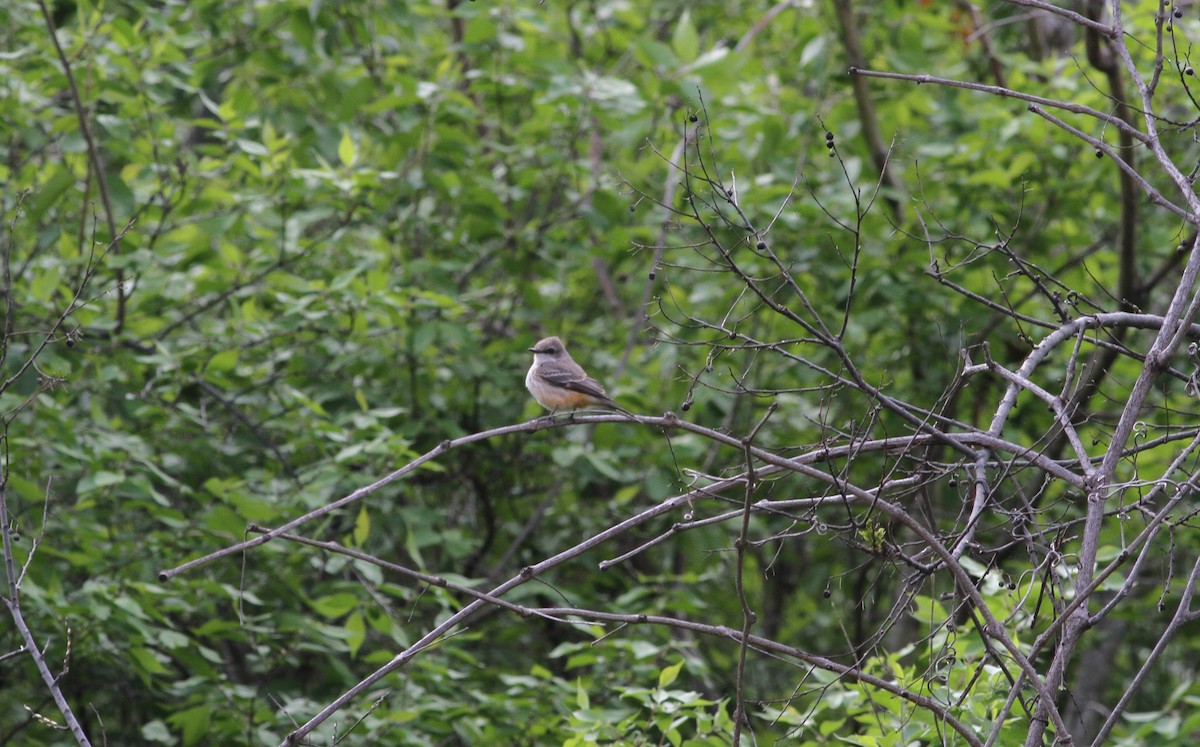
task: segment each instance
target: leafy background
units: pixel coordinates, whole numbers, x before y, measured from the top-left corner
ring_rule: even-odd
[[[943,263],[976,258],[955,279],[964,286],[1048,313],[981,243],[1017,234],[1022,257],[1055,270],[1087,309],[1113,306],[1116,258],[1097,251],[1119,231],[1118,188],[1113,164],[1011,101],[954,89],[874,82],[870,87],[898,181],[877,185],[831,7],[798,2],[775,14],[758,3],[306,2],[198,3],[8,3],[0,8],[4,248],[11,272],[5,381],[36,357],[1,393],[9,506],[19,530],[18,562],[39,542],[20,591],[23,610],[95,744],[272,744],[465,601],[340,556],[277,541],[160,583],[158,572],[245,538],[249,523],[273,526],[360,488],[444,440],[540,415],[521,386],[530,344],[557,333],[621,403],[640,413],[676,412],[699,423],[745,433],[773,400],[734,391],[796,389],[763,434],[781,445],[813,442],[817,419],[852,426],[870,403],[798,391],[824,383],[808,369],[734,352],[716,357],[684,315],[711,318],[739,308],[762,339],[789,336],[781,320],[751,316],[735,278],[706,271],[697,224],[654,203],[684,208],[689,194],[671,162],[709,168],[737,192],[820,308],[838,308],[851,294],[850,256],[861,242],[847,342],[867,376],[931,408],[954,379],[960,347],[987,339],[1000,357],[1020,359],[1028,340],[925,275],[931,256],[915,216],[934,226]],[[494,611],[425,655],[319,731],[313,743],[459,744],[728,744],[736,646],[647,626],[619,630],[564,626]],[[624,425],[518,433],[454,451],[305,533],[465,582],[502,578],[684,488],[681,465],[722,469],[739,458],[697,438]],[[749,553],[748,593],[760,603],[760,633],[813,650],[867,654],[863,668],[906,682],[937,664],[911,648],[866,646],[903,578],[850,542],[814,536]],[[514,602],[657,613],[740,626],[727,528],[692,530],[607,572],[595,565],[671,527],[668,516],[618,547],[603,547],[517,591]],[[932,733],[931,717],[875,691],[766,658],[747,670],[758,742],[904,744]],[[989,72],[963,3],[879,2],[858,20],[869,67],[974,79]],[[1033,55],[1019,24],[1004,24],[991,37],[1011,85],[1106,109],[1109,104],[1071,55]],[[31,714],[57,715],[32,665],[22,656],[0,662],[0,744],[71,744]],[[1157,718],[1123,724],[1121,738],[1186,742],[1200,728],[1175,708],[1198,696],[1183,654],[1145,686],[1138,703]],[[984,725],[1009,684],[985,666],[945,675]],[[1178,221],[1155,214],[1143,224],[1144,268],[1159,267],[1181,239]],[[104,168],[96,172],[75,106],[78,95]],[[1129,668],[1146,642],[1133,637],[1114,656]],[[75,80],[67,80],[45,17],[49,15]],[[979,643],[963,635],[958,655],[980,657]],[[802,495],[815,487],[795,480],[773,489]],[[1045,429],[1045,414],[1020,422],[1030,435]],[[1,627],[0,649],[19,646],[14,630]],[[991,402],[1001,385],[992,382],[971,395]],[[930,600],[914,617],[947,615]]]

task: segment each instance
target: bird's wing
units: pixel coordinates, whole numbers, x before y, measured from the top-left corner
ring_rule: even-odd
[[[581,375],[568,371],[543,371],[539,373],[545,381],[555,386],[582,393],[600,400],[609,400],[608,396],[602,386],[595,380],[585,375]]]

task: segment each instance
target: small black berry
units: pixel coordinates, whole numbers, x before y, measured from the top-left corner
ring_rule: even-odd
[[[756,248],[761,251],[765,250],[767,247],[766,242],[759,240],[756,245]]]
[[[689,116],[689,121],[693,123],[697,122],[698,118],[696,114],[692,114],[690,115]]]

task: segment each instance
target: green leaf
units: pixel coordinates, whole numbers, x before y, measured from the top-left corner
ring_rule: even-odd
[[[836,732],[840,731],[846,722],[846,719],[841,719],[823,720],[819,722],[818,730],[821,735],[828,736]]]
[[[624,477],[618,467],[614,464],[610,454],[603,454],[591,451],[584,452],[585,459],[601,474],[607,478],[614,481],[621,481]]]
[[[32,297],[40,301],[48,301],[61,286],[62,278],[62,267],[58,263],[48,268],[34,272],[32,281],[29,285],[29,292]]]
[[[8,475],[8,483],[21,498],[27,501],[34,502],[40,502],[45,498],[45,494],[39,486],[28,480],[13,472]]]
[[[941,603],[927,596],[921,595],[914,596],[910,613],[914,620],[924,623],[937,623],[947,619],[947,615],[946,611]]]
[[[224,372],[233,369],[237,363],[239,356],[239,352],[235,349],[220,351],[208,359],[207,370],[214,372]]]
[[[830,36],[826,34],[819,34],[811,39],[804,47],[801,52],[799,59],[799,63],[801,67],[806,67],[815,60],[825,55],[828,41]]]
[[[415,532],[405,532],[404,546],[407,553],[411,557],[418,568],[424,568],[425,566],[417,536]]]
[[[156,719],[148,722],[142,726],[140,731],[142,738],[151,743],[173,744],[177,741],[170,733],[167,724],[160,720]]]
[[[685,9],[676,24],[672,37],[672,47],[677,57],[685,63],[695,59],[699,50],[699,38],[696,28],[691,19],[690,11]]]
[[[82,495],[86,495],[108,487],[122,483],[126,478],[124,473],[101,470],[94,473],[89,474],[82,479],[77,488],[78,492]]]
[[[682,660],[676,664],[668,666],[661,670],[658,679],[658,688],[664,688],[669,687],[677,678],[685,663]]]
[[[678,59],[669,46],[651,38],[643,37],[638,39],[634,48],[634,53],[642,64],[652,69],[668,70],[677,67]]]
[[[157,674],[163,674],[169,671],[159,660],[156,654],[152,651],[146,648],[140,646],[131,648],[128,653],[134,664],[139,668],[140,672],[152,675]]]
[[[356,611],[349,616],[344,624],[347,632],[346,641],[352,658],[357,658],[357,654],[365,640],[366,634],[366,627],[363,615]]]
[[[213,709],[209,706],[199,706],[174,712],[167,720],[170,724],[182,732],[184,745],[194,745],[209,736],[210,732]]]
[[[337,149],[339,159],[343,166],[348,167],[354,166],[358,158],[357,150],[354,142],[350,135],[348,130],[343,130],[342,136]]]
[[[309,601],[310,606],[321,615],[329,619],[336,619],[342,617],[357,607],[360,602],[359,596],[348,592],[328,595]]]
[[[354,526],[352,536],[354,545],[360,547],[364,545],[370,533],[371,525],[370,517],[366,505],[362,505],[357,515]]]
[[[627,505],[642,493],[642,486],[638,484],[632,484],[619,489],[613,495],[613,503],[618,506],[623,506]]]
[[[41,185],[28,201],[28,219],[35,222],[41,219],[48,209],[63,197],[66,193],[75,183],[75,177],[68,169],[62,168],[52,169],[50,178]]]

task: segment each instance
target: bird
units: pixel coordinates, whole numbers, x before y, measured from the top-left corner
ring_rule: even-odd
[[[526,386],[536,401],[553,414],[562,411],[572,411],[591,406],[598,406],[616,410],[629,415],[633,415],[609,397],[602,386],[572,359],[561,339],[557,337],[546,337],[529,350],[535,357],[525,379]]]

